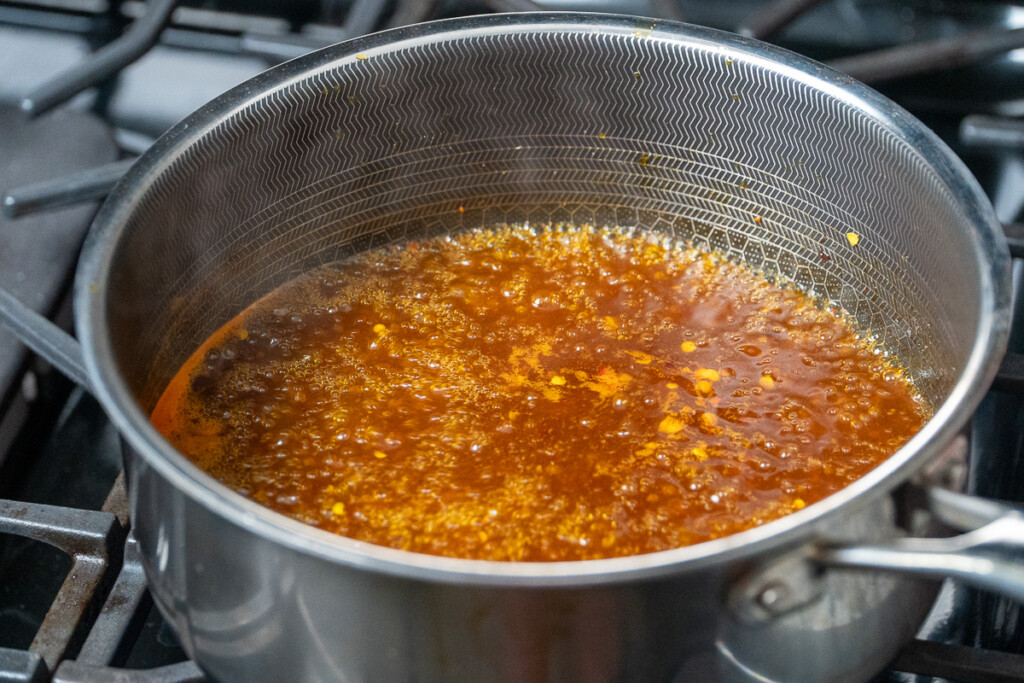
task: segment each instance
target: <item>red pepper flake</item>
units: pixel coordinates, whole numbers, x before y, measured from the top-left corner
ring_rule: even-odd
[[[831,260],[831,258],[827,253],[823,251],[819,251],[819,258],[826,262]]]

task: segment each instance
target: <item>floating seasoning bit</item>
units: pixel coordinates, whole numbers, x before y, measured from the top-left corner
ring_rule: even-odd
[[[708,368],[699,368],[694,373],[697,378],[710,381],[715,382],[720,380],[720,375],[718,371]]]
[[[383,459],[387,457],[387,455],[384,451],[378,450],[374,450],[373,454],[375,458],[379,459]]]
[[[680,418],[672,415],[668,415],[660,422],[658,429],[660,432],[668,434],[675,434],[683,430],[686,425]]]
[[[846,238],[851,246],[857,246],[860,241],[860,236],[856,233],[851,231],[846,233]]]
[[[681,345],[681,351],[688,353],[692,352],[696,350],[697,346],[694,342],[690,341],[684,341]]]
[[[360,53],[356,55],[357,60],[363,61],[368,59],[367,55],[363,53]]]

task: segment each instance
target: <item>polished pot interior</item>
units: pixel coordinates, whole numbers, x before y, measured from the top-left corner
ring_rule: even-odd
[[[673,41],[641,21],[599,30],[564,25],[516,31],[484,25],[471,32],[402,40],[305,67],[301,73],[225,113],[203,130],[177,132],[191,139],[156,177],[127,220],[107,293],[111,336],[118,366],[143,409],[149,410],[174,372],[210,333],[258,297],[305,270],[372,246],[509,220],[539,224],[557,221],[650,228],[693,241],[788,279],[850,312],[908,365],[925,396],[936,405],[944,399],[962,370],[976,337],[981,280],[964,206],[938,170],[920,153],[913,138],[871,109],[829,93],[829,83],[711,40]]]

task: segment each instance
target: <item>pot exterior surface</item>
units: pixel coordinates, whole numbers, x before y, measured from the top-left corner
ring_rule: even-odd
[[[816,537],[862,541],[895,536],[889,494],[954,437],[983,393],[1005,346],[1010,297],[1008,253],[992,209],[960,161],[920,123],[873,91],[821,65],[753,40],[684,25],[599,15],[544,14],[482,17],[415,26],[357,39],[288,62],[228,92],[169,131],[133,167],[98,213],[76,281],[76,319],[93,388],[130,446],[129,488],[136,529],[157,602],[199,664],[222,680],[477,680],[854,679],[887,660],[919,623],[928,589],[881,575],[825,574],[817,599],[776,619],[749,621],[729,607],[735,582],[781,554],[798,552]],[[155,432],[147,417],[170,378],[205,338],[255,300],[300,273],[376,246],[509,222],[549,225],[563,222],[653,230],[726,255],[796,284],[851,315],[906,366],[936,415],[904,448],[853,485],[790,516],[736,535],[662,553],[575,563],[492,563],[405,553],[337,537],[260,507],[203,473]]]
[[[274,543],[196,503],[137,456],[132,456],[129,481],[134,525],[155,600],[189,653],[217,681],[532,681],[867,681],[915,632],[934,599],[935,585],[876,573],[826,573],[820,597],[778,618],[753,621],[727,606],[733,580],[757,570],[758,563],[739,561],[653,580],[578,588],[525,588],[451,584],[391,576],[346,566]],[[870,508],[825,535],[831,538],[883,538],[896,532],[884,508]]]

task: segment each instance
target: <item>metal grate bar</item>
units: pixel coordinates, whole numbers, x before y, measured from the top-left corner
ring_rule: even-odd
[[[1015,258],[1024,258],[1024,223],[1007,223],[1003,225],[1004,232],[1009,248],[1011,256]]]
[[[203,683],[207,680],[199,667],[194,662],[188,661],[147,670],[130,670],[88,665],[73,661],[63,662],[52,683],[109,683],[114,680],[118,683]]]
[[[116,516],[110,513],[0,500],[0,532],[31,538],[54,546],[69,554],[73,560],[72,567],[28,650],[40,657],[50,671],[54,670],[59,662],[73,651],[84,636],[84,630],[102,595],[113,552],[124,537]]]
[[[1024,121],[977,115],[973,115],[963,118],[960,129],[960,139],[963,144],[974,146],[990,146],[1008,150],[1012,149],[1017,150],[1024,149]]]
[[[949,645],[927,641],[916,640],[902,650],[891,666],[891,670],[952,680],[962,683],[1024,683],[1024,659],[1021,655],[956,645]]]
[[[355,37],[374,31],[384,11],[386,4],[383,0],[355,0],[350,8],[343,27],[346,37]]]
[[[893,78],[934,72],[969,64],[985,58],[999,55],[1024,46],[1024,28],[1017,29],[970,33],[952,38],[910,44],[874,52],[837,59],[828,64],[834,68],[866,83],[888,80]]]
[[[131,534],[125,544],[123,565],[115,583],[109,594],[105,603],[77,657],[78,662],[91,665],[120,665],[125,661],[152,605],[152,600],[147,589],[146,578],[141,563],[138,544]]]
[[[105,197],[118,181],[132,165],[135,159],[128,159],[99,166],[45,181],[8,190],[3,199],[3,213],[11,219],[41,211],[49,210]]]
[[[55,77],[24,97],[20,105],[23,113],[30,117],[36,117],[61,104],[85,89],[99,84],[142,56],[158,39],[160,32],[169,21],[178,0],[149,0],[145,15],[135,20],[125,34],[94,53],[87,59]]]
[[[7,648],[0,648],[0,681],[7,683],[40,683],[45,680],[46,671],[41,658],[36,654],[32,652]]]
[[[784,28],[811,9],[822,3],[825,0],[777,0],[760,7],[744,20],[737,29],[738,33],[748,37],[762,39]]]
[[[388,29],[422,22],[427,20],[435,11],[439,0],[397,0],[395,8],[387,24]]]
[[[483,4],[489,9],[496,12],[528,12],[543,11],[545,8],[530,0],[485,0]]]

